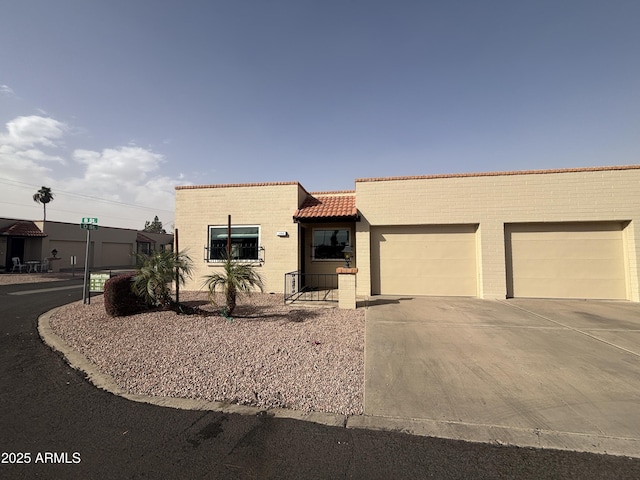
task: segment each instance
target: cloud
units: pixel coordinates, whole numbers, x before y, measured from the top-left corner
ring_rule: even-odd
[[[99,216],[107,225],[131,228],[143,228],[145,220],[150,220],[156,214],[168,225],[173,221],[174,187],[184,183],[184,179],[174,178],[161,175],[161,169],[166,163],[165,155],[134,145],[119,146],[100,150],[86,149],[76,149],[70,152],[65,144],[66,136],[74,134],[75,128],[49,117],[34,115],[17,117],[6,123],[6,131],[0,131],[0,176],[5,180],[0,189],[0,206],[15,218],[35,218],[39,213],[32,204],[30,190],[35,184],[51,186],[56,195],[55,206],[51,210],[51,220],[76,222],[83,216]],[[60,168],[51,168],[52,163],[63,164]],[[9,191],[6,186],[14,182],[13,190]]]
[[[134,184],[142,182],[148,177],[149,173],[157,170],[164,161],[164,156],[140,147],[125,146],[113,149],[109,148],[99,152],[87,150],[76,150],[73,155],[74,159],[79,163],[86,165],[85,180],[102,183],[115,181]]]
[[[67,180],[64,186],[65,190],[119,202],[138,207],[136,215],[144,215],[146,220],[150,220],[157,214],[168,226],[173,220],[172,212],[174,208],[174,187],[185,182],[157,174],[161,167],[166,161],[163,155],[144,148],[131,146],[121,146],[116,148],[109,148],[98,151],[80,149],[73,151],[73,159],[80,165],[84,166],[83,177],[75,177]],[[126,225],[125,220],[132,215],[132,208],[111,205],[107,213],[99,213],[100,217],[124,215],[118,220],[118,226]],[[100,212],[101,204],[94,204],[90,207],[96,212]],[[141,220],[136,224],[136,228],[142,228],[145,222]],[[139,207],[146,207],[154,210],[141,211]]]
[[[93,192],[116,200],[139,205],[156,206],[164,210],[173,210],[173,203],[174,187],[182,182],[178,179],[174,179],[164,176],[154,175],[165,161],[164,156],[144,148],[129,146],[105,149],[100,152],[88,150],[76,150],[73,155],[74,161],[86,166],[83,178],[78,180],[84,185],[90,185]]]
[[[3,84],[0,84],[0,95],[3,95],[12,97],[16,97],[16,95],[13,89],[7,85]]]
[[[6,125],[8,134],[0,134],[0,144],[11,144],[17,147],[40,145],[50,147],[58,147],[57,143],[64,135],[68,128],[66,124],[49,117],[45,117],[36,115],[30,116],[22,116],[9,121]]]
[[[46,150],[58,147],[68,127],[63,123],[47,117],[33,116],[27,117],[18,117],[6,123],[6,132],[0,132],[0,170],[4,177],[19,179],[27,179],[35,177],[47,177],[52,170],[46,163],[55,162],[65,165],[65,158],[52,154]]]

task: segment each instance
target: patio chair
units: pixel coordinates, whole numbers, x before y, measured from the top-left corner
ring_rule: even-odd
[[[20,258],[18,257],[13,257],[12,260],[13,264],[12,273],[16,273],[15,272],[17,268],[19,272],[21,274],[26,267],[26,265],[22,264]]]
[[[49,260],[46,258],[44,258],[40,264],[39,267],[39,271],[42,273],[47,273],[49,270]]]

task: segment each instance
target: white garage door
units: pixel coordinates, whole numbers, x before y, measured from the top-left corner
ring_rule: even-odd
[[[476,225],[448,225],[446,226],[395,226],[373,227],[371,231],[371,248],[372,294],[455,296],[477,296],[476,239]]]
[[[601,223],[529,224],[514,224],[505,226],[507,262],[507,297],[565,298],[627,299],[623,240],[621,223]]]

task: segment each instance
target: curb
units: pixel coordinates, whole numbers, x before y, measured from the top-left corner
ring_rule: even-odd
[[[67,362],[73,369],[83,372],[91,383],[98,388],[131,401],[184,410],[197,410],[246,415],[260,415],[266,413],[271,417],[299,420],[335,427],[396,432],[420,436],[432,437],[509,447],[541,448],[631,457],[640,458],[640,439],[534,429],[424,419],[360,415],[350,416],[320,412],[308,412],[278,408],[265,408],[202,400],[171,397],[156,397],[129,393],[117,385],[111,376],[103,373],[83,355],[71,347],[51,329],[49,321],[51,315],[62,307],[58,307],[38,317],[38,332],[44,343],[54,350],[61,353]]]

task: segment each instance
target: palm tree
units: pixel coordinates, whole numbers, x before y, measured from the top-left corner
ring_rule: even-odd
[[[236,298],[238,294],[248,293],[257,288],[264,293],[264,286],[263,279],[251,264],[240,263],[228,257],[224,261],[224,268],[222,272],[209,275],[205,277],[204,285],[208,288],[211,301],[219,288],[225,294],[226,309],[223,313],[228,316],[231,316],[236,306]]]
[[[41,186],[41,189],[36,192],[33,196],[34,202],[43,204],[44,212],[43,222],[46,222],[46,205],[53,200],[54,196],[52,192],[50,187]]]
[[[172,282],[177,280],[180,285],[184,285],[186,277],[191,277],[193,262],[185,252],[161,251],[154,251],[149,255],[135,254],[140,266],[133,280],[132,288],[135,294],[141,297],[150,305],[169,307],[172,303],[170,292],[170,286]]]

